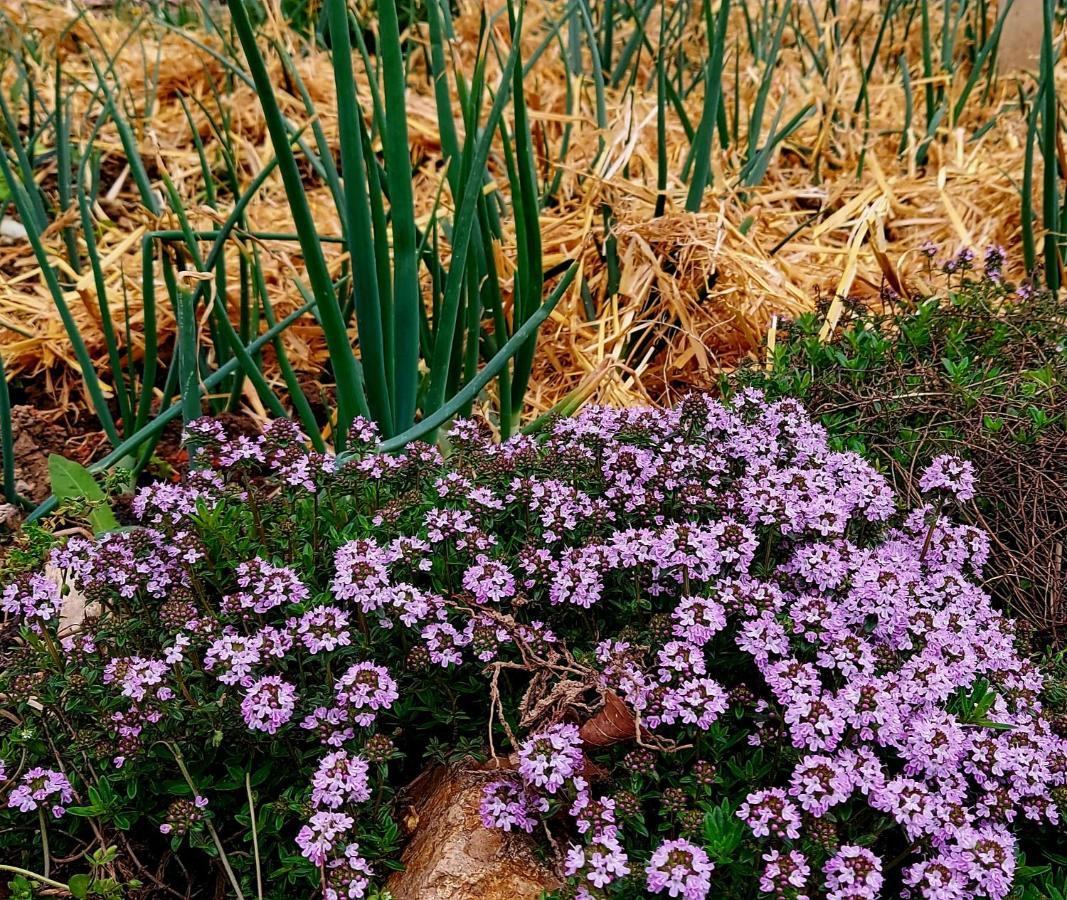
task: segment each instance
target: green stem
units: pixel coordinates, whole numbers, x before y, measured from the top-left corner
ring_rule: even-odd
[[[263,891],[262,876],[258,840],[256,813],[250,778],[250,771],[246,769],[245,778],[245,786],[248,799],[250,820],[251,825],[258,900],[263,900]]]
[[[41,834],[44,871],[45,878],[50,877],[51,864],[46,820],[43,807],[39,806],[38,810]]]
[[[220,861],[227,875],[238,900],[244,900],[244,896],[229,861],[217,832],[209,819],[205,817],[203,821],[219,853]],[[170,742],[164,741],[163,743],[171,752],[183,776],[195,797],[201,796],[188,770],[178,747]]]
[[[0,872],[7,872],[12,874],[19,875],[37,882],[69,892],[69,886],[64,883],[56,881],[27,869],[7,864],[0,864]]]
[[[154,419],[128,438],[103,458],[89,467],[92,472],[102,472],[162,430],[166,424],[182,412],[181,404],[176,404],[159,413]],[[250,354],[256,352],[266,344],[271,341],[294,321],[307,312],[315,305],[316,300],[310,300],[269,329],[246,348]],[[237,370],[240,364],[239,358],[233,357],[204,379],[203,386],[205,390],[211,389]],[[27,521],[32,522],[49,513],[56,507],[57,501],[53,494],[28,515]]]

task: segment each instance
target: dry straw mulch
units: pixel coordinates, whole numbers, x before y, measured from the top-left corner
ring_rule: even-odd
[[[916,133],[903,157],[898,155],[904,107],[904,85],[879,65],[869,86],[870,124],[852,110],[874,39],[879,4],[866,0],[838,3],[843,34],[858,22],[851,39],[835,51],[825,79],[812,70],[792,28],[788,28],[767,103],[767,125],[782,103],[782,123],[811,101],[816,110],[777,152],[760,187],[734,190],[738,159],[715,148],[713,185],[699,214],[684,213],[685,186],[677,179],[689,144],[676,117],[668,116],[670,172],[666,215],[654,220],[656,172],[656,97],[648,53],[634,90],[607,92],[608,131],[596,129],[592,83],[569,76],[554,42],[525,81],[537,148],[551,150],[544,171],[556,163],[564,126],[572,127],[557,201],[541,215],[546,266],[579,258],[589,294],[572,289],[543,328],[529,401],[532,412],[547,409],[568,391],[595,377],[594,399],[611,403],[670,402],[689,386],[706,384],[747,354],[760,353],[774,316],[795,316],[821,295],[877,296],[885,277],[909,291],[923,291],[920,245],[930,239],[946,249],[1002,243],[1018,262],[1019,202],[1026,124],[1018,104],[1017,75],[1002,76],[989,92],[976,89],[960,121],[943,126],[923,168],[915,160]],[[74,98],[85,109],[95,77],[90,60],[116,56],[115,73],[133,110],[142,153],[156,171],[169,173],[202,228],[220,219],[204,205],[199,162],[179,100],[182,95],[215,108],[212,86],[223,84],[223,67],[204,47],[223,50],[213,34],[139,26],[101,10],[74,24],[74,9],[57,3],[3,1],[19,32],[35,32],[43,52],[36,75],[42,95],[50,95],[54,56],[62,56],[67,79],[85,82]],[[64,404],[80,395],[80,378],[68,341],[28,244],[9,241],[0,247],[0,347],[10,376],[41,378]],[[146,229],[174,223],[171,215],[156,223],[140,205],[113,128],[99,134],[106,194],[95,210],[113,307],[131,309],[133,353],[138,352],[141,285],[140,239]],[[443,173],[431,85],[417,61],[410,77],[408,112],[417,195],[427,220]],[[285,30],[276,12],[263,33],[287,42],[314,100],[328,140],[336,146],[337,122],[329,57]],[[272,153],[253,90],[240,83],[220,100],[230,117],[242,172],[250,180]],[[265,275],[279,316],[301,302],[291,278],[302,269],[296,244],[263,244]],[[293,327],[285,339],[294,361],[309,378],[321,373],[327,349],[311,318]],[[272,177],[248,210],[252,227],[263,232],[291,229],[281,180]],[[73,308],[95,358],[105,362],[94,284],[84,276],[75,285]],[[762,68],[750,58],[735,59],[732,39],[725,68],[725,96],[732,105],[735,67],[744,111],[758,88]],[[461,1],[453,53],[462,68],[473,56],[481,7]],[[883,46],[882,59],[905,55],[911,62],[916,103],[915,128],[925,129],[917,27],[906,46]],[[798,17],[808,41],[828,40],[833,23],[825,0],[814,0]],[[311,184],[310,199],[322,232],[338,234],[337,216],[326,187]],[[603,208],[610,208],[620,268],[617,294],[609,298]],[[282,110],[295,122],[306,121],[305,109],[274,59]],[[557,3],[529,7],[524,41],[533,49]],[[218,149],[205,117],[189,102],[210,159]],[[951,80],[937,76],[955,98],[969,73],[964,65]],[[164,347],[174,326],[160,285]],[[91,118],[74,117],[74,141],[85,142]],[[743,21],[737,8],[732,28],[744,55]],[[581,107],[567,115],[567,77]],[[514,248],[504,245],[499,254],[508,272]],[[696,121],[701,100],[698,89],[689,101]],[[998,122],[975,139],[971,136],[993,116]],[[62,246],[58,232],[48,235],[58,257]],[[649,41],[655,42],[658,22],[648,22]],[[506,15],[495,26],[506,42]]]

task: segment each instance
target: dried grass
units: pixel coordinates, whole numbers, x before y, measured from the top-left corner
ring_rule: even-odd
[[[594,125],[592,84],[571,81],[581,98],[580,114],[567,117],[567,71],[553,45],[526,80],[536,147],[557,152],[565,124],[573,128],[557,202],[541,215],[546,267],[573,258],[580,260],[589,295],[572,290],[544,326],[529,397],[530,411],[543,411],[591,376],[598,378],[594,399],[608,403],[669,402],[691,385],[706,385],[747,355],[760,352],[773,316],[791,317],[812,306],[816,295],[877,296],[886,274],[910,290],[923,290],[919,245],[929,239],[950,248],[1001,243],[1019,258],[1019,198],[1026,124],[1018,109],[1015,77],[1002,78],[990,96],[973,93],[961,122],[934,142],[927,166],[916,164],[915,146],[898,158],[904,93],[900,81],[871,81],[869,132],[851,109],[863,76],[853,43],[839,49],[825,81],[806,66],[789,29],[767,105],[772,112],[784,101],[783,122],[810,101],[817,109],[778,151],[760,187],[730,188],[738,160],[715,149],[715,186],[700,214],[684,213],[685,185],[670,182],[666,216],[653,220],[656,176],[656,100],[647,53],[637,90],[607,92],[610,128],[603,134]],[[65,32],[75,14],[60,3],[6,1],[8,14],[42,37],[48,53],[62,55],[68,76],[95,83],[90,58],[118,53],[116,71],[141,119],[135,121],[143,152],[158,173],[169,172],[200,227],[210,227],[216,216],[202,203],[199,163],[178,98],[182,93],[213,106],[211,85],[222,80],[221,64],[178,34],[144,26],[127,42],[130,24],[100,11]],[[0,247],[0,347],[10,377],[40,379],[62,405],[77,401],[82,387],[70,346],[28,245],[8,242]],[[137,202],[115,132],[105,129],[98,142],[106,157],[108,198],[96,209],[114,304],[121,309],[124,291],[133,315],[133,352],[137,353],[141,274],[139,234],[158,225]],[[411,77],[408,110],[418,199],[427,218],[442,174],[434,102],[426,74],[416,69]],[[241,84],[223,99],[233,120],[242,171],[249,180],[272,154],[253,90]],[[300,305],[291,277],[302,270],[296,245],[272,243],[263,247],[266,279],[279,315]],[[328,55],[304,48],[297,58],[329,141],[336,143],[337,123]],[[291,230],[281,182],[272,177],[248,210],[251,228],[264,231]],[[321,372],[327,348],[311,320],[285,336],[294,364],[310,378]],[[81,279],[74,311],[95,359],[105,362],[92,280]],[[473,55],[480,7],[462,2],[453,52],[461,64]],[[618,294],[609,298],[602,208],[610,207],[621,268]],[[339,233],[335,210],[325,187],[313,187],[309,195],[322,233]],[[668,117],[669,170],[676,179],[688,145],[680,123]],[[294,122],[306,119],[298,96],[287,91],[278,61],[274,62],[283,110]],[[742,109],[758,89],[760,69],[744,58],[739,68]],[[532,49],[552,4],[536,5],[527,15],[527,38]],[[847,23],[876,13],[873,0],[840,4]],[[883,48],[883,54],[919,59],[916,34],[913,46]],[[36,75],[47,95],[53,65],[46,57]],[[725,97],[733,98],[733,49],[726,64]],[[216,141],[202,116],[197,124],[211,156]],[[163,346],[172,339],[173,320],[162,310]],[[999,122],[976,141],[967,138],[992,117]],[[74,141],[85,140],[86,122],[80,115],[74,122]],[[508,273],[515,248],[504,245],[499,252]],[[293,44],[276,19],[265,29]],[[860,28],[866,61],[874,36]],[[148,95],[144,88],[157,68],[159,89]],[[947,88],[956,97],[964,79],[959,76]],[[212,36],[198,32],[197,40],[217,48]],[[828,25],[823,1],[812,6]],[[60,254],[60,236],[50,234],[51,246]],[[696,118],[699,91],[690,100]],[[77,94],[83,110],[89,91]]]

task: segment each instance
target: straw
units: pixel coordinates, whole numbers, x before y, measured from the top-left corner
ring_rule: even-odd
[[[578,279],[543,323],[532,359],[523,420],[536,418],[602,370],[589,399],[607,403],[672,402],[689,389],[707,387],[749,354],[762,358],[771,321],[788,319],[843,290],[860,300],[877,298],[884,284],[908,296],[924,290],[921,243],[932,239],[948,256],[964,242],[1007,247],[1014,279],[1023,276],[1020,186],[1026,183],[1037,211],[1050,184],[1025,173],[1031,107],[1019,103],[1037,84],[1030,75],[994,77],[990,50],[972,48],[980,73],[960,61],[947,68],[924,34],[940,35],[944,5],[924,4],[923,16],[908,29],[908,4],[889,4],[895,18],[886,29],[883,2],[831,3],[732,5],[721,59],[708,68],[705,22],[717,23],[702,3],[600,4],[593,21],[584,2],[528,4],[524,29],[523,106],[507,105],[501,130],[529,135],[529,156],[513,161],[526,186],[540,189],[540,246],[547,284],[572,259],[580,262]],[[273,157],[265,122],[241,61],[211,28],[182,30],[145,20],[136,25],[97,9],[78,17],[64,3],[6,3],[10,30],[35,34],[39,53],[31,73],[40,97],[54,94],[59,58],[72,116],[63,124],[77,159],[90,139],[99,153],[100,200],[91,211],[103,272],[63,272],[70,240],[81,238],[78,209],[55,222],[44,238],[105,397],[116,391],[98,304],[104,285],[116,320],[126,320],[123,351],[138,359],[144,348],[141,233],[178,224],[166,203],[158,216],[145,206],[167,173],[195,231],[217,228],[234,201],[227,189],[207,203],[202,162],[229,158],[243,190]],[[57,404],[87,403],[80,366],[33,249],[21,240],[0,245],[0,350],[9,380],[46,377]],[[354,54],[357,87],[369,125],[371,100],[405,104],[418,235],[463,204],[448,191],[427,26],[400,36],[426,49],[408,56],[406,90],[374,99],[360,53]],[[341,129],[329,56],[286,29],[269,3],[267,21],[257,36],[282,114],[297,127],[314,124],[336,160]],[[240,263],[254,250],[274,316],[280,320],[306,303],[297,282],[306,278],[298,243],[238,236],[242,252],[225,255],[226,309],[239,314]],[[287,384],[321,378],[329,357],[321,329],[309,318],[297,321],[280,337],[293,371],[283,372],[270,345],[263,347],[266,384],[282,398]],[[517,298],[528,315],[542,281],[525,264],[531,235],[516,235],[511,210],[480,210],[500,217],[503,236],[494,265],[509,317]],[[282,178],[273,171],[245,211],[247,232],[293,232]],[[453,61],[470,85],[483,7],[464,1],[448,23]],[[310,218],[321,235],[342,235],[329,185],[299,158]],[[493,0],[484,10],[494,42],[485,82],[498,80],[509,48],[507,5]],[[93,130],[99,111],[97,62],[111,57],[122,117]],[[160,360],[177,362],[178,325],[167,303],[154,311]],[[319,115],[311,124],[299,90],[268,46],[271,39],[285,47]],[[349,266],[345,243],[332,243],[323,262],[334,280]],[[508,183],[507,162],[496,137],[489,161],[500,186]],[[128,170],[123,143],[135,139],[149,171]],[[1056,42],[1055,95],[1063,96],[1067,74]],[[60,191],[53,163],[37,172],[46,190]],[[695,176],[686,172],[696,126],[700,126]],[[950,50],[957,62],[967,58],[962,27]],[[648,13],[639,33],[623,8]],[[659,41],[682,66],[658,61]],[[424,300],[433,295],[425,269],[419,284]],[[447,254],[448,229],[431,236]],[[381,154],[383,134],[370,134],[371,148]],[[6,92],[15,76],[9,66],[0,80]],[[719,97],[704,99],[710,82],[722,87]],[[224,141],[208,111],[230,129]],[[25,125],[26,110],[15,105],[11,113]],[[537,202],[532,189],[515,202]]]

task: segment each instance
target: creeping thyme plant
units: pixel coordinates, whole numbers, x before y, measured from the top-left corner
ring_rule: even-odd
[[[798,404],[745,389],[727,404],[693,395],[674,411],[593,409],[498,445],[477,422],[457,422],[440,449],[418,443],[395,455],[377,454],[374,427],[357,421],[347,456],[335,460],[311,452],[291,422],[275,421],[260,437],[230,436],[217,421],[201,420],[189,428],[191,468],[183,483],[142,487],[132,503],[133,526],[102,535],[34,536],[1,600],[18,629],[6,639],[0,831],[3,856],[30,870],[76,866],[78,853],[113,844],[123,871],[138,878],[250,896],[369,897],[398,866],[403,845],[397,791],[436,760],[481,772],[481,818],[487,827],[528,835],[564,880],[569,897],[1004,898],[1023,874],[1025,849],[1055,828],[1067,778],[1067,744],[1041,708],[1042,673],[1016,651],[1012,626],[977,584],[990,549],[984,533],[951,520],[953,504],[976,488],[968,464],[938,458],[922,483],[927,492],[920,508],[901,510],[887,481],[856,453],[836,452]],[[82,605],[85,618],[73,625],[68,607]]]
[[[1055,654],[1067,644],[1067,576],[1062,549],[1067,536],[1067,302],[1029,283],[1012,283],[1003,276],[1004,250],[996,246],[974,253],[966,249],[946,254],[930,243],[924,248],[930,296],[898,297],[884,290],[882,303],[849,302],[830,340],[823,332],[826,311],[818,310],[778,324],[775,347],[765,365],[746,364],[720,381],[724,394],[744,385],[766,391],[768,398],[790,397],[801,400],[811,415],[829,429],[832,448],[858,451],[887,474],[899,495],[915,500],[921,493],[920,478],[934,457],[946,453],[962,456],[973,465],[979,488],[974,498],[955,509],[957,516],[988,531],[994,548],[983,576],[995,603],[1031,627],[1034,657],[1050,649],[1049,669],[1056,675]]]

